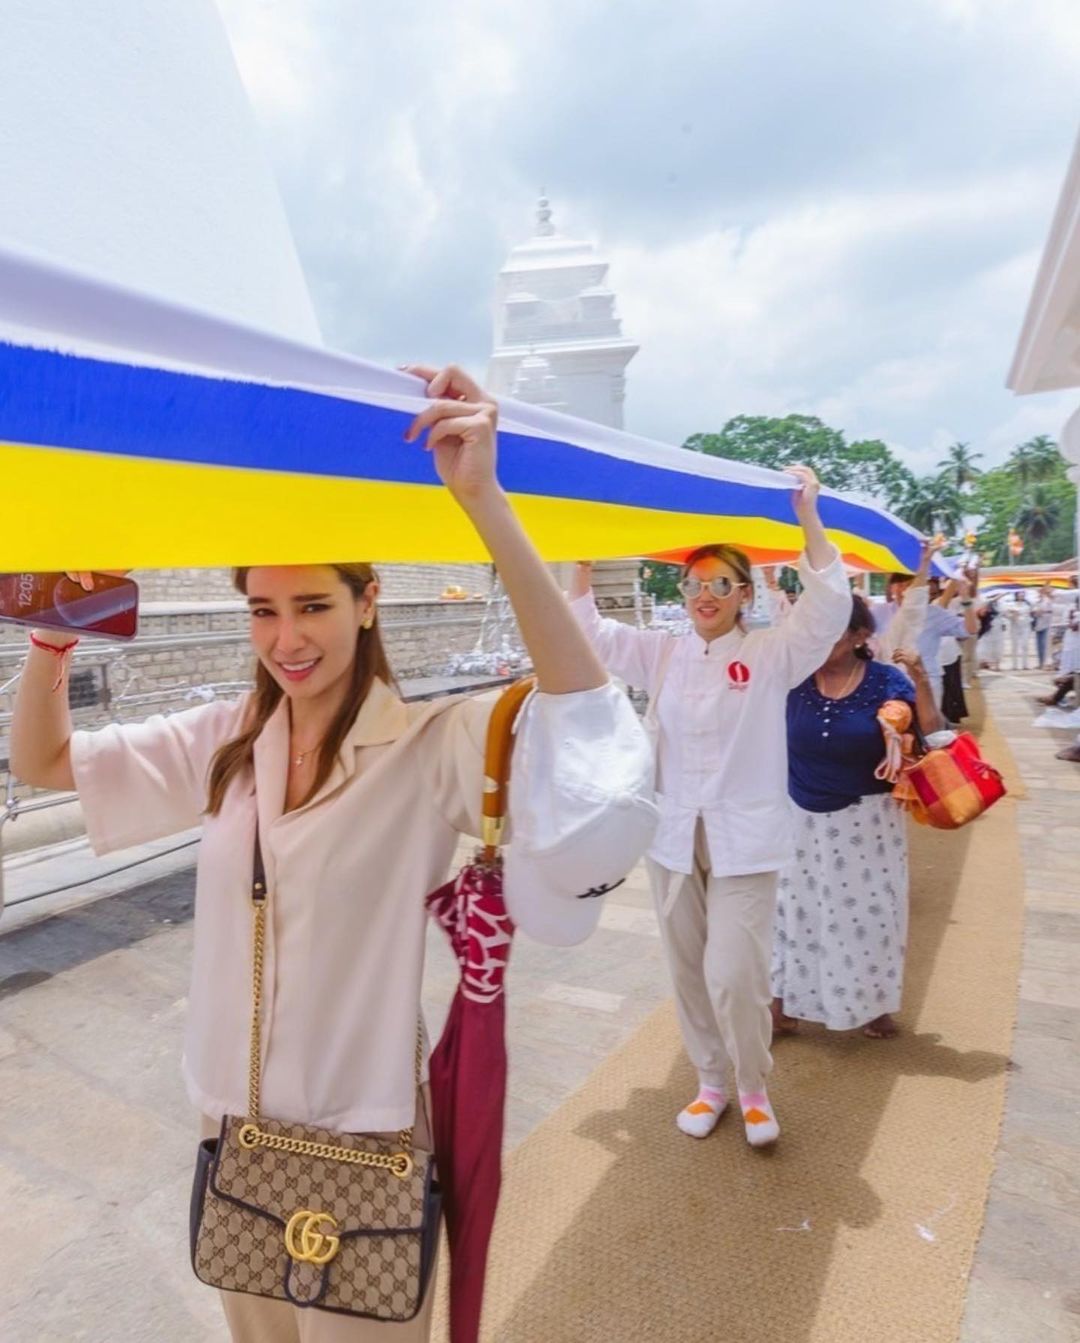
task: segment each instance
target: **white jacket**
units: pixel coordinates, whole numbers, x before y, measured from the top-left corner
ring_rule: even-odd
[[[789,617],[773,628],[744,632],[738,629],[707,644],[695,633],[679,636],[656,630],[640,630],[600,616],[591,593],[571,603],[571,609],[611,673],[652,695],[661,681],[656,709],[659,726],[657,789],[661,823],[648,856],[669,870],[686,874],[692,871],[695,824],[700,815],[704,820],[713,874],[722,876],[778,870],[793,856],[792,819],[788,797],[786,722],[786,694],[819,667],[846,628],[851,614],[851,592],[839,553],[822,572],[813,570],[804,554],[798,565],[804,588]]]

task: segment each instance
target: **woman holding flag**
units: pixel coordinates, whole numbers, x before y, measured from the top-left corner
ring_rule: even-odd
[[[378,579],[367,564],[317,565],[237,569],[236,580],[250,607],[250,636],[257,663],[255,692],[236,703],[214,702],[168,717],[73,734],[63,678],[70,641],[53,629],[33,632],[12,725],[12,769],[26,784],[79,792],[91,841],[98,854],[202,825],[194,925],[194,961],[183,1065],[189,1096],[203,1116],[203,1136],[227,1143],[229,1116],[271,1116],[257,1123],[315,1126],[342,1134],[335,1151],[357,1135],[398,1134],[410,1154],[429,1146],[417,1045],[425,924],[424,897],[443,881],[460,833],[480,834],[484,739],[493,699],[406,705],[395,694],[378,627]],[[631,867],[654,829],[647,747],[626,697],[613,686],[508,504],[496,477],[496,405],[461,370],[416,368],[432,401],[405,433],[410,444],[425,435],[441,480],[473,524],[498,567],[534,663],[539,689],[521,728],[528,744],[542,733],[555,773],[517,779],[520,798],[538,792],[547,824],[577,824],[584,808],[594,815],[589,840],[604,865],[618,849]],[[421,1343],[430,1336],[431,1278],[412,1306],[402,1303],[397,1262],[387,1264],[386,1300],[366,1314],[319,1308],[319,1280],[302,1274],[337,1251],[333,1218],[315,1207],[298,1243],[272,1241],[286,1272],[287,1299],[280,1299],[280,1269],[262,1270],[262,1286],[238,1286],[221,1294],[235,1343]],[[588,799],[568,794],[563,749],[591,733],[595,751],[639,762],[639,781],[610,788],[594,773]],[[238,1282],[259,1278],[258,1265],[243,1277],[250,1236],[223,1244],[221,1253]],[[581,937],[581,901],[555,898],[543,912],[549,930],[563,910]],[[252,991],[252,910],[267,900],[264,955],[256,932],[256,991]],[[597,885],[582,845],[581,890]],[[515,841],[529,840],[522,811]]]
[[[682,637],[656,630],[639,630],[600,616],[591,592],[591,565],[579,564],[570,592],[571,609],[609,671],[650,694],[649,720],[656,735],[660,828],[648,855],[648,869],[686,1050],[698,1074],[698,1092],[675,1117],[679,1129],[699,1139],[711,1134],[728,1103],[726,1073],[732,1066],[748,1142],[757,1148],[776,1141],[780,1129],[765,1087],[772,1064],[769,966],[778,874],[792,855],[785,717],[787,693],[818,667],[847,626],[853,602],[841,556],[826,536],[818,511],[819,482],[809,467],[792,467],[798,485],[792,502],[806,542],[798,571],[804,588],[790,615],[772,629],[746,631],[742,612],[754,600],[750,565],[744,553],[728,544],[702,547],[687,558],[680,586],[693,630]]]

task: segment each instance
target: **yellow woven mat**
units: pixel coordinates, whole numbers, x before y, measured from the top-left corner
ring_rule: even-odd
[[[772,1154],[749,1150],[737,1114],[727,1114],[712,1138],[700,1143],[677,1133],[673,1117],[695,1088],[670,1004],[663,1007],[510,1156],[488,1278],[484,1343],[907,1343],[953,1343],[959,1330],[967,1275],[980,1229],[1004,1100],[1006,1066],[1016,1005],[1023,900],[1014,801],[1007,798],[971,828],[954,834],[912,828],[912,922],[901,1038],[885,1043],[804,1026],[800,1037],[779,1042],[770,1090],[784,1130]],[[982,733],[984,751],[1015,782],[1017,773],[1000,735],[989,722]]]

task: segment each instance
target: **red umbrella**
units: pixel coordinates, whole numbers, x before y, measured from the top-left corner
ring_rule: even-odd
[[[478,1343],[487,1255],[501,1184],[501,1162],[507,1070],[504,981],[514,930],[503,899],[501,844],[514,721],[533,683],[531,678],[508,688],[494,708],[488,734],[483,804],[484,846],[455,879],[427,897],[428,908],[446,932],[462,971],[443,1035],[429,1060],[434,1144],[451,1256],[450,1311],[450,1343]]]

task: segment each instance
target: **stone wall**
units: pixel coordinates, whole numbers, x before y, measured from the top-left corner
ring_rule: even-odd
[[[392,599],[414,599],[437,600],[449,585],[459,586],[471,595],[487,596],[491,587],[491,566],[479,564],[443,565],[376,565],[384,597]],[[180,602],[195,603],[236,598],[229,569],[192,568],[137,571],[132,575],[139,585],[142,602]]]

